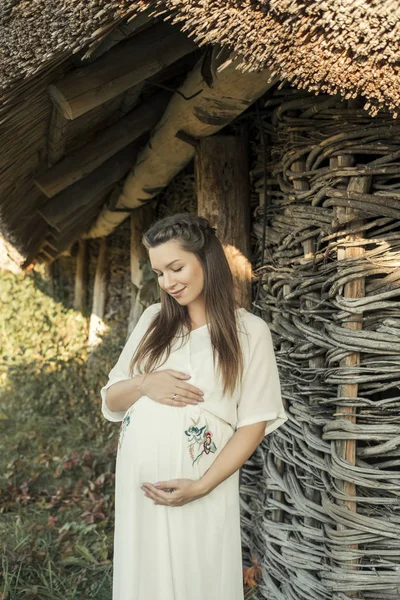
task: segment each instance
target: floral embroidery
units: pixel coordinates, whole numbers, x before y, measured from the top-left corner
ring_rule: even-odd
[[[121,424],[119,437],[118,444],[119,448],[121,448],[123,438],[126,430],[130,423],[130,415],[128,412],[124,417],[124,418]]]
[[[189,443],[189,453],[192,460],[192,467],[203,454],[215,453],[217,449],[215,443],[212,439],[213,434],[208,429],[208,425],[206,420],[206,425],[199,427],[197,426],[199,422],[200,417],[196,420],[192,419],[193,425],[188,428],[185,432]]]

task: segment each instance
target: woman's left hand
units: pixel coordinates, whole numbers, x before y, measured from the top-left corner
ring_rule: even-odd
[[[143,483],[141,487],[147,497],[153,500],[154,504],[157,504],[171,506],[181,506],[205,495],[201,488],[200,480],[184,479],[176,479],[174,480],[158,482],[157,485],[146,482]]]

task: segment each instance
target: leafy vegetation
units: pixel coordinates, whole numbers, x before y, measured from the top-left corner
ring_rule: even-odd
[[[48,284],[39,269],[20,276],[0,273],[0,300],[2,308],[0,320],[0,433],[1,437],[0,468],[0,545],[2,560],[0,566],[0,600],[47,598],[65,600],[111,598],[111,567],[113,540],[114,476],[117,428],[102,418],[99,402],[99,390],[121,348],[121,336],[117,322],[105,337],[89,367],[86,344],[88,323],[86,317],[65,306],[62,299],[51,296]]]

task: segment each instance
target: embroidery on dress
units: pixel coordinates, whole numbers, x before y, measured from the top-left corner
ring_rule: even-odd
[[[119,448],[121,448],[122,443],[125,432],[130,423],[130,414],[127,412],[125,415],[121,424],[119,437],[118,444]]]
[[[203,454],[215,453],[217,449],[215,442],[212,439],[213,435],[211,431],[209,431],[207,421],[205,426],[199,427],[197,426],[201,417],[196,420],[192,418],[191,419],[194,424],[184,431],[188,439],[189,447],[189,454],[192,460],[192,466],[198,461]]]

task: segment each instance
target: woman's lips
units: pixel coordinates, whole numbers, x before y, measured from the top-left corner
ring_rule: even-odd
[[[179,296],[186,288],[186,286],[181,290],[179,291],[174,293],[172,292],[171,291],[171,295],[175,296]]]

